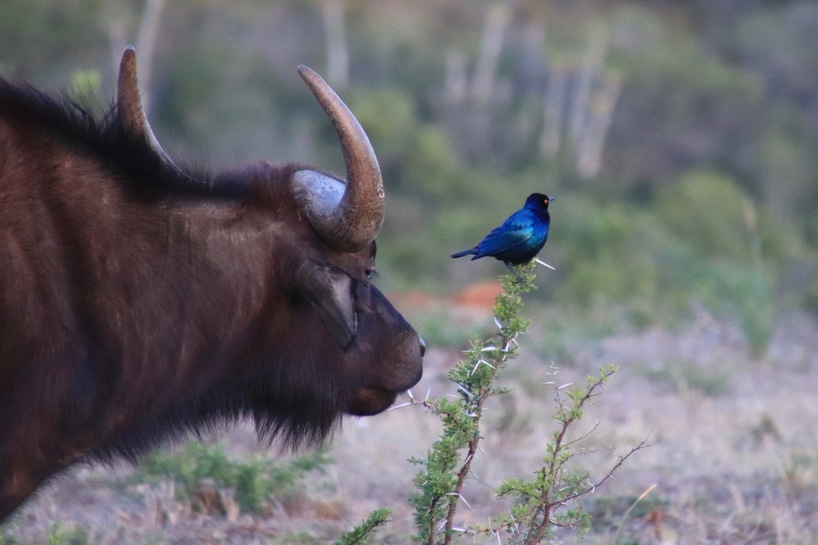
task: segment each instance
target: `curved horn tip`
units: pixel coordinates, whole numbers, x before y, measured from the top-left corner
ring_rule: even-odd
[[[317,85],[325,85],[329,87],[323,77],[319,75],[316,71],[305,65],[299,63],[297,70],[303,81],[312,89]]]
[[[123,51],[118,77],[117,90],[117,100],[116,105],[118,113],[127,130],[133,134],[144,138],[165,163],[175,168],[173,163],[164,151],[155,136],[145,115],[138,86],[136,58],[135,48],[131,45],[127,45]]]
[[[305,206],[314,227],[330,245],[343,250],[362,246],[374,240],[382,224],[384,193],[380,169],[372,146],[362,127],[354,115],[330,86],[319,74],[304,65],[298,65],[298,72],[311,91],[334,126],[340,142],[346,167],[346,185],[342,193],[333,199],[319,198],[326,203],[319,205],[311,201],[314,193],[319,192],[311,183],[302,184],[306,194],[311,196],[305,199]],[[313,176],[307,176],[303,182],[308,182]]]
[[[120,114],[125,116],[130,125],[138,127],[141,123],[142,109],[137,80],[137,74],[135,50],[131,45],[124,49],[121,60],[118,77],[117,86],[117,101]]]
[[[131,45],[127,45],[124,49],[122,55],[120,65],[120,74],[125,67],[135,66],[136,60],[136,53],[135,48]]]

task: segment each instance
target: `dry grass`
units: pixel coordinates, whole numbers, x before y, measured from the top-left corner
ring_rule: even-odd
[[[811,544],[818,533],[818,404],[818,326],[804,316],[793,316],[780,322],[767,355],[755,358],[735,329],[702,316],[693,325],[672,333],[658,328],[611,337],[573,349],[559,364],[561,381],[581,380],[600,363],[617,363],[622,368],[586,415],[587,427],[599,420],[599,428],[585,444],[589,452],[576,458],[579,464],[604,471],[618,453],[625,452],[649,434],[657,444],[636,454],[603,489],[597,491],[585,506],[593,515],[593,531],[580,541],[589,544],[612,544],[619,525],[623,544]],[[305,493],[295,504],[271,504],[264,515],[205,516],[176,499],[171,485],[129,484],[130,468],[80,468],[54,483],[0,530],[0,543],[73,543],[77,544],[328,543],[378,507],[393,507],[393,523],[376,535],[380,543],[407,544],[413,531],[408,498],[415,469],[406,458],[424,455],[438,432],[436,421],[417,407],[405,407],[374,418],[347,421],[335,439],[331,455],[337,463],[303,481]],[[488,414],[484,456],[474,464],[475,477],[464,494],[471,507],[460,510],[460,523],[483,522],[498,508],[491,489],[507,477],[532,473],[553,425],[547,387],[548,355],[541,347],[538,355],[524,350],[507,378],[515,393],[495,403]],[[432,349],[427,357],[425,376],[414,395],[442,395],[451,388],[444,376],[460,355],[455,350]],[[251,430],[242,427],[230,433],[227,448],[236,456],[255,448]],[[654,483],[656,487],[624,517],[637,498]],[[579,543],[575,535],[558,536],[561,543]]]

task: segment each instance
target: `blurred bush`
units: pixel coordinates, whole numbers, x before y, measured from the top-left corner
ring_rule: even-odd
[[[718,172],[696,170],[685,174],[676,182],[660,189],[657,195],[655,212],[661,220],[676,237],[704,257],[740,263],[750,262],[751,250],[750,235],[744,211],[748,196],[732,179]]]
[[[208,478],[219,488],[235,488],[235,500],[244,512],[262,512],[266,504],[274,497],[279,501],[289,501],[302,492],[301,482],[304,474],[308,471],[321,468],[332,461],[323,450],[299,456],[284,462],[279,462],[257,454],[241,460],[228,457],[220,443],[208,444],[191,440],[180,450],[161,450],[151,454],[141,462],[134,476],[135,481],[152,483],[162,479],[176,482],[179,499],[191,500],[197,486]]]
[[[618,201],[598,202],[579,195],[570,195],[557,200],[554,205],[556,218],[549,237],[560,242],[555,245],[557,268],[560,279],[559,285],[553,290],[555,300],[565,303],[571,302],[589,307],[611,303],[620,303],[654,296],[657,286],[657,271],[655,257],[664,242],[661,226],[656,224],[655,218],[634,206]]]

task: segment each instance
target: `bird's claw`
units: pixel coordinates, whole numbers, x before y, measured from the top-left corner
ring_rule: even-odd
[[[507,262],[505,262],[506,267],[515,275],[517,283],[522,284],[526,282],[525,278],[521,276],[511,263]]]

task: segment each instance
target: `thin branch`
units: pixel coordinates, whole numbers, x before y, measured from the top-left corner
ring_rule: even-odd
[[[577,443],[582,441],[590,436],[597,430],[599,426],[598,420],[593,427],[586,433],[580,436],[573,440],[566,442],[564,446],[569,447]]]
[[[560,502],[569,502],[592,491],[601,486],[607,481],[612,478],[614,473],[623,465],[625,461],[635,453],[656,443],[647,444],[648,436],[636,446],[632,448],[628,453],[623,456],[618,456],[619,460],[612,467],[601,480],[596,483],[592,484],[585,488],[560,500]]]

